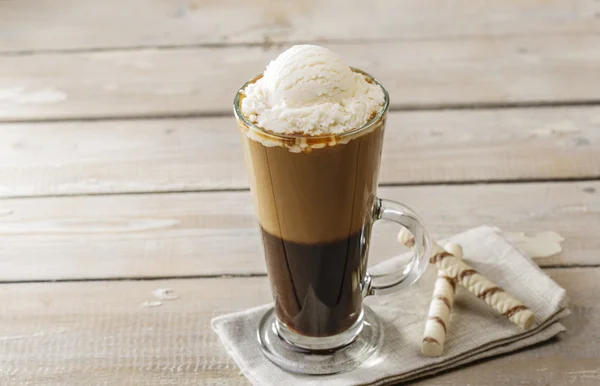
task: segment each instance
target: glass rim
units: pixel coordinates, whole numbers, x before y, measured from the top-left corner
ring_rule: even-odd
[[[363,131],[367,131],[377,124],[385,115],[389,109],[389,95],[387,91],[380,81],[368,73],[354,67],[350,67],[352,71],[360,73],[374,81],[381,89],[384,95],[384,104],[378,113],[370,120],[362,126],[343,133],[325,134],[313,136],[295,134],[282,134],[269,131],[249,121],[242,111],[240,103],[242,94],[248,85],[254,83],[264,75],[262,73],[248,80],[236,93],[234,100],[234,113],[237,119],[241,120],[248,128],[259,132],[261,136],[277,140],[295,140],[303,138],[314,140],[333,138],[341,139],[355,135]]]

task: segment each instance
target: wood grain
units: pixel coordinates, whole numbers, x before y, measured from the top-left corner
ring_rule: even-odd
[[[12,385],[37,384],[41,385],[78,383],[93,384],[234,384],[247,385],[234,362],[228,357],[210,326],[210,319],[217,315],[266,303],[271,298],[266,278],[220,279],[116,282],[49,283],[1,285],[0,290],[0,352],[1,376]],[[594,289],[600,277],[600,268],[562,269],[546,271],[558,284],[566,288],[571,300],[572,315],[563,321],[568,330],[557,340],[512,354],[488,360],[426,380],[421,384],[450,385],[479,384],[494,385],[517,384],[536,378],[541,384],[564,385],[597,385],[597,359],[600,354],[600,341],[592,338],[600,321],[600,293]],[[144,308],[140,304],[153,298],[151,292],[158,288],[173,288],[181,298],[152,308]]]
[[[260,72],[285,47],[235,47],[164,50],[137,50],[67,54],[49,53],[32,56],[4,56],[0,62],[0,119],[5,121],[146,116],[150,117],[179,115],[230,114],[233,96],[245,80]],[[393,108],[436,107],[461,105],[575,102],[597,100],[600,78],[597,65],[600,60],[600,35],[591,36],[509,37],[490,39],[480,37],[454,40],[429,40],[374,43],[328,44],[351,64],[377,76],[389,90]]]
[[[424,2],[419,0],[333,1],[306,0],[291,2],[281,2],[270,0],[245,1],[233,0],[216,1],[206,0],[165,1],[155,0],[130,0],[126,2],[115,0],[98,1],[89,4],[74,0],[42,1],[23,0],[0,2],[0,14],[9,16],[0,25],[0,52],[166,46],[180,45],[276,42],[318,40],[365,40],[456,38],[471,36],[491,37],[530,34],[572,34],[596,32],[600,30],[600,22],[597,17],[598,5],[592,0],[572,0],[567,2],[558,0],[486,1],[459,0],[450,4],[440,0]]]
[[[214,118],[118,121],[3,124],[0,128],[0,197],[138,192],[162,192],[248,188],[238,131],[232,117]],[[389,115],[380,181],[385,184],[538,179],[591,178],[600,177],[600,108],[560,108],[394,112]]]
[[[261,273],[265,272],[258,231],[249,192],[202,193],[12,199],[0,201],[0,280],[7,281],[139,277],[161,277]],[[563,183],[505,184],[450,186],[394,187],[380,189],[380,196],[409,204],[422,216],[433,237],[438,239],[484,224],[497,226],[508,231],[556,231],[565,237],[564,252],[556,256],[537,260],[541,266],[556,265],[599,264],[600,239],[596,236],[600,225],[600,182]],[[371,252],[372,262],[395,256],[403,251],[395,240],[396,228],[376,227]]]

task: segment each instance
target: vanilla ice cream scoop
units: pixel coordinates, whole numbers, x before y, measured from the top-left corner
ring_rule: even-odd
[[[281,103],[288,107],[299,107],[322,104],[328,102],[335,102],[340,103],[345,99],[352,98],[357,88],[353,73],[350,68],[339,55],[323,47],[312,45],[296,45],[285,51],[275,60],[268,65],[264,73],[262,84],[269,92],[271,106]]]
[[[352,71],[339,55],[323,47],[312,45],[295,45],[281,54],[267,66],[262,78],[249,85],[243,90],[242,111],[247,118],[260,127],[275,133],[309,135],[339,134],[363,126],[383,107],[385,97],[381,87],[363,74]]]

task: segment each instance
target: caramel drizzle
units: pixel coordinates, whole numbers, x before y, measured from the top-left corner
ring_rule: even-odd
[[[458,282],[459,281],[461,281],[466,277],[470,276],[474,274],[477,274],[477,271],[473,269],[468,269],[470,270],[461,271],[457,277]]]
[[[448,298],[442,295],[439,295],[435,298],[441,301],[446,305],[449,310],[451,310],[451,306],[449,301]]]
[[[436,321],[437,322],[443,327],[445,335],[447,332],[446,325],[444,321],[441,318],[434,316],[427,318],[430,320]]]
[[[504,315],[505,316],[510,319],[513,316],[517,313],[528,309],[529,308],[523,305],[519,305],[512,308],[505,312]]]
[[[430,263],[435,264],[436,264],[442,260],[446,257],[450,256],[454,256],[452,254],[446,251],[443,251],[434,255],[430,258]]]
[[[409,248],[412,248],[415,244],[415,239],[413,238],[408,239],[405,243],[405,246]]]
[[[499,292],[503,292],[503,290],[502,288],[495,286],[497,287],[493,287],[486,289],[476,296],[481,299],[484,299],[484,301],[487,296],[492,296],[496,293]]]
[[[431,337],[425,337],[423,340],[423,342],[430,343],[434,343],[439,345],[440,344],[435,338]]]

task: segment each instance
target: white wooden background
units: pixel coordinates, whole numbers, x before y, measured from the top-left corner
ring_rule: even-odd
[[[421,214],[434,237],[443,237],[482,224],[492,224],[511,231],[555,230],[566,237],[562,254],[536,261],[568,292],[574,313],[565,322],[568,332],[550,343],[422,380],[421,385],[508,384],[599,385],[600,381],[600,169],[600,2],[595,0],[399,0],[349,1],[119,0],[0,0],[0,385],[57,384],[213,384],[248,384],[209,328],[210,317],[264,303],[270,299],[231,103],[235,90],[293,42],[317,42],[338,51],[353,65],[376,75],[389,89],[392,101],[381,173],[381,195],[408,203]],[[155,288],[172,287],[181,297],[154,308],[141,307]],[[397,249],[391,241],[376,250],[389,258]]]

